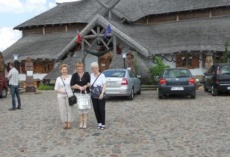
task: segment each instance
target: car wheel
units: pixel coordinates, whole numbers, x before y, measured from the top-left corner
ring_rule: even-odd
[[[159,92],[158,97],[160,99],[164,99],[165,97],[165,95],[164,94],[160,94]]]
[[[137,93],[139,96],[141,93],[141,86]]]
[[[204,82],[204,91],[207,92],[208,92],[208,88],[206,86]]]
[[[217,96],[218,94],[217,88],[216,90],[214,86],[212,86],[212,91],[211,89],[212,96]]]
[[[196,94],[191,94],[191,98],[194,99],[196,98]]]
[[[128,97],[129,100],[133,100],[134,98],[134,92],[133,87],[130,94]]]
[[[3,88],[0,96],[3,98],[6,98],[7,94],[7,91],[4,87],[4,90]]]

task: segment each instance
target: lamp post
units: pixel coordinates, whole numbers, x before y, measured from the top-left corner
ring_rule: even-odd
[[[124,68],[125,70],[125,65],[126,55],[127,53],[123,51],[122,53],[122,57],[124,61]]]

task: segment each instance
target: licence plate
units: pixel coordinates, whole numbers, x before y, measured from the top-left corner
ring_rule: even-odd
[[[185,89],[182,87],[171,87],[171,90],[174,91],[183,91]]]
[[[230,87],[227,87],[227,90],[230,90]]]
[[[116,81],[108,81],[107,84],[110,85],[115,85],[116,83]]]

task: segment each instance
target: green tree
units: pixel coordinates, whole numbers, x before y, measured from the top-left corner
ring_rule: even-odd
[[[224,63],[230,63],[230,53],[228,49],[228,45],[229,47],[228,42],[226,42],[225,45],[225,50],[222,57],[221,56],[221,61]]]
[[[170,68],[170,66],[164,64],[162,59],[159,57],[155,57],[155,60],[154,58],[156,65],[149,68],[150,80],[153,84],[157,84],[157,76],[161,76],[160,75],[163,71],[165,68]]]

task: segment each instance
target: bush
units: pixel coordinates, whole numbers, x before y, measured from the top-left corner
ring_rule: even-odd
[[[45,84],[41,85],[37,88],[40,90],[54,90],[54,85],[43,85]]]
[[[153,84],[157,84],[157,80],[156,77],[159,76],[160,76],[160,75],[163,71],[165,68],[170,68],[170,66],[164,64],[161,58],[159,57],[155,57],[155,61],[156,65],[149,68],[150,80]]]

